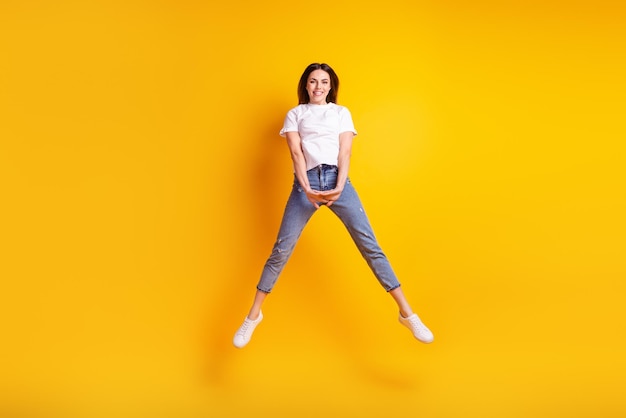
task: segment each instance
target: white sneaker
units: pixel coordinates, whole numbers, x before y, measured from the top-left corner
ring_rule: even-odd
[[[251,320],[246,317],[243,323],[238,330],[233,338],[233,342],[234,346],[238,348],[242,348],[248,344],[257,325],[262,321],[263,317],[262,311],[260,312],[258,318],[255,320]]]
[[[423,324],[417,314],[413,314],[406,318],[404,318],[400,313],[399,318],[400,323],[410,329],[413,334],[415,338],[424,343],[431,343],[434,339],[432,332]]]

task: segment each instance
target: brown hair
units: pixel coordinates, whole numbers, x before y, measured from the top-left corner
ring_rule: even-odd
[[[326,98],[326,103],[336,103],[339,85],[339,81],[338,77],[332,68],[328,65],[324,63],[314,63],[307,66],[300,79],[298,86],[298,96],[299,104],[308,104],[310,99],[306,88],[309,75],[316,70],[323,70],[329,74],[331,83],[331,88]]]

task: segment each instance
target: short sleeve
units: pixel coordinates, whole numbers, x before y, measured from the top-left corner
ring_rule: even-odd
[[[283,127],[279,133],[280,136],[285,137],[287,132],[298,132],[298,127],[297,118],[295,109],[291,109],[287,114],[285,118]]]
[[[339,113],[339,133],[348,132],[353,132],[356,136],[357,132],[355,129],[350,111],[346,107],[342,107]]]

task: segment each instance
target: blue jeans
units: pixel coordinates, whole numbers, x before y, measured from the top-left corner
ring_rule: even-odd
[[[346,227],[357,247],[378,280],[387,292],[401,286],[387,258],[378,244],[368,219],[364,211],[359,198],[349,178],[339,198],[328,208],[339,217]],[[264,267],[257,289],[266,293],[270,293],[285,265],[290,257],[301,234],[308,221],[317,209],[313,205],[307,198],[305,193],[294,175],[293,187],[286,206],[278,235],[271,254]],[[306,172],[311,189],[323,191],[335,188],[337,180],[338,167],[329,165],[321,165]]]

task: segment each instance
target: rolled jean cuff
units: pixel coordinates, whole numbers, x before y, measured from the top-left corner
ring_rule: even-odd
[[[386,291],[389,292],[390,292],[402,286],[401,285],[399,282],[397,285],[393,286]]]

